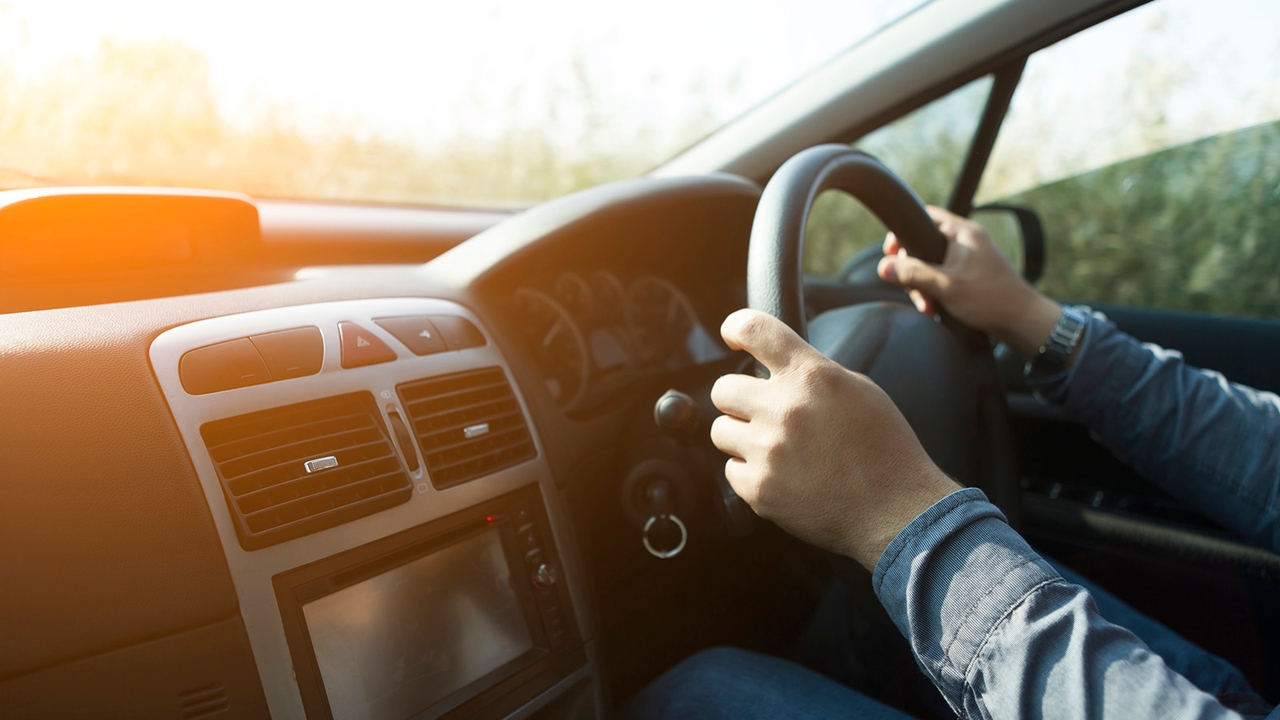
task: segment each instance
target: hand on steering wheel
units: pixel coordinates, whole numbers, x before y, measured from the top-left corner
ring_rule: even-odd
[[[835,309],[813,319],[821,353],[808,344],[801,273],[802,241],[812,201],[826,189],[841,189],[857,197],[898,234],[894,250],[906,247],[911,257],[942,264],[950,243],[913,191],[874,158],[843,145],[821,145],[798,153],[779,168],[761,195],[752,229],[747,274],[748,309],[728,316],[721,331],[728,346],[749,352],[772,373],[768,379],[729,374],[716,383],[711,399],[725,415],[713,423],[712,441],[729,455],[725,477],[756,512],[815,545],[850,557],[872,570],[883,549],[902,528],[927,507],[959,487],[946,473],[983,488],[1007,512],[1017,512],[1017,479],[1007,438],[1007,413],[987,338],[958,322],[937,323],[898,303],[876,303]],[[909,257],[899,254],[897,271],[907,268]]]
[[[1008,344],[1025,357],[1033,357],[1057,321],[1062,306],[1037,291],[1011,266],[978,223],[933,206],[926,208],[947,242],[942,262],[935,265],[914,257],[893,232],[884,241],[885,256],[878,265],[880,278],[906,287],[917,309],[934,316],[942,307],[960,321]]]
[[[869,378],[845,369],[815,350],[778,319],[755,310],[740,310],[728,316],[720,331],[729,347],[747,351],[771,371],[769,379],[727,374],[715,383],[710,397],[722,414],[711,427],[711,440],[729,456],[725,475],[736,492],[760,515],[814,545],[847,556],[871,571],[885,547],[914,517],[959,487],[931,461],[910,426],[889,397]]]

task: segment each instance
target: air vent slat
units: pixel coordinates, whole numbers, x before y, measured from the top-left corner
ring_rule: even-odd
[[[347,446],[342,451],[326,452],[323,445],[312,452],[301,454],[284,461],[243,476],[230,477],[227,482],[227,487],[235,498],[243,498],[252,493],[310,475],[304,468],[305,461],[319,457],[318,453],[332,455],[338,460],[340,468],[368,460],[391,456],[392,450],[383,440],[379,439],[374,441]],[[336,443],[326,446],[329,448],[342,446]]]
[[[250,551],[332,527],[409,500],[413,489],[382,423],[371,394],[353,393],[205,423],[201,430],[227,498],[242,546]],[[315,459],[328,461],[310,473],[306,463]]]
[[[237,497],[237,503],[247,515],[265,508],[279,505],[328,490],[361,481],[373,476],[387,474],[400,469],[397,461],[393,456],[384,456],[343,466],[346,472],[334,472],[328,471],[302,476],[289,481],[268,487]]]
[[[466,404],[451,404],[436,403],[429,399],[405,405],[410,414],[425,417],[460,414],[477,411],[487,406],[502,403],[508,403],[515,407],[514,399],[510,396],[510,390],[500,393],[496,392],[480,394],[468,394],[464,396],[467,400]]]
[[[384,492],[385,481],[400,481],[400,476],[395,472],[373,476],[350,484],[332,488],[310,495],[246,514],[246,522],[251,529],[266,529],[295,522],[346,506],[376,497]]]
[[[505,434],[500,438],[486,439],[485,443],[479,447],[466,447],[456,448],[450,452],[434,453],[429,456],[428,462],[435,461],[434,467],[438,473],[450,470],[459,465],[493,453],[498,453],[510,448],[529,443],[528,433],[522,429],[517,429]]]
[[[438,433],[422,436],[421,444],[424,452],[433,454],[446,452],[458,448],[473,446],[477,445],[474,438],[466,438],[464,430],[465,426],[459,426],[448,433]],[[493,437],[517,430],[521,431],[525,430],[522,416],[518,414],[508,416],[489,421],[490,431],[487,436]]]
[[[272,423],[246,422],[235,428],[239,435],[219,443],[207,445],[211,455],[219,462],[231,457],[244,457],[260,451],[277,447],[289,442],[279,438],[299,435],[320,436],[330,431],[317,428],[313,433],[312,428],[319,426],[342,428],[353,427],[374,427],[371,417],[364,413],[354,413],[316,419],[291,412],[291,417],[283,417]]]
[[[488,422],[492,431],[496,422],[505,425],[510,422],[520,426],[524,425],[523,416],[518,407],[514,405],[514,401],[509,402],[490,407],[488,413],[479,413],[462,418],[451,418],[450,424],[436,423],[431,420],[413,423],[415,430],[423,439],[430,439],[432,443],[450,443],[456,440],[465,440],[465,429]],[[433,445],[422,449],[429,451],[433,449]]]
[[[436,488],[450,487],[532,459],[536,453],[524,415],[502,369],[495,367],[417,381],[398,386],[400,397],[423,452],[428,474]]]
[[[427,401],[446,403],[455,402],[460,397],[496,390],[504,394],[509,394],[509,388],[504,377],[488,377],[483,382],[473,385],[460,387],[453,383],[429,383],[423,386],[411,389],[403,396],[407,406]]]
[[[181,716],[184,720],[195,720],[223,713],[230,709],[230,704],[225,687],[221,682],[212,685],[194,689],[183,693],[179,695],[179,705]]]
[[[267,471],[293,462],[301,468],[301,462],[312,459],[334,447],[352,448],[382,442],[381,434],[377,428],[371,427],[351,429],[288,444],[272,450],[264,450],[245,457],[223,463],[224,474],[231,480],[245,475]]]

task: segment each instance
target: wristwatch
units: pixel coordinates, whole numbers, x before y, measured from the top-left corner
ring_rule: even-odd
[[[1068,361],[1082,337],[1088,321],[1088,314],[1073,307],[1064,307],[1055,325],[1034,359],[1027,363],[1026,374],[1043,376],[1058,373],[1065,369]]]

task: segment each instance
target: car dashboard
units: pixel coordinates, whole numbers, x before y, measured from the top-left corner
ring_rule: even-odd
[[[6,649],[0,662],[0,704],[22,716],[235,717],[595,717],[607,715],[610,699],[599,640],[601,559],[611,562],[589,530],[602,517],[622,517],[612,473],[600,473],[600,459],[625,466],[649,461],[630,428],[652,413],[654,390],[678,378],[717,374],[733,358],[716,333],[719,318],[742,303],[746,242],[758,189],[743,180],[713,177],[633,181],[591,190],[519,214],[423,265],[356,266],[296,272],[292,281],[0,315],[3,422],[0,528],[10,575],[0,592]],[[246,275],[264,271],[249,255],[238,255]]]

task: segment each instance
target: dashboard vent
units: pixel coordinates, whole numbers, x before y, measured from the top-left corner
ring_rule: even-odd
[[[181,693],[179,697],[179,706],[182,720],[198,720],[227,712],[231,709],[225,686],[221,683],[215,683],[210,685],[197,688]]]
[[[228,501],[242,548],[255,550],[335,526],[407,501],[413,490],[391,443],[369,393],[353,393],[219,420],[202,425],[201,432]]]
[[[397,389],[419,442],[432,483],[437,488],[450,487],[532,459],[536,453],[523,413],[501,368],[495,367],[431,378],[401,385]]]

